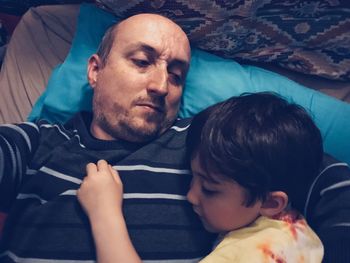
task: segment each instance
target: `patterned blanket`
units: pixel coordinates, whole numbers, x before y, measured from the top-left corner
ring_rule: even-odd
[[[187,0],[155,0],[151,1],[143,0],[124,1],[110,0],[96,0],[101,6],[121,17],[125,17],[142,12],[150,12],[162,14],[173,19],[184,28],[193,44],[202,49],[227,58],[233,58],[242,62],[264,62],[273,63],[288,69],[309,74],[317,75],[331,79],[350,81],[350,8],[347,0],[321,0],[317,1],[295,0],[288,0],[284,1],[274,0],[203,0],[199,1]]]
[[[96,0],[98,5],[123,18],[137,13],[150,12],[162,14],[174,20],[183,27],[193,44],[202,49],[227,58],[232,58],[243,63],[271,63],[290,70],[348,82],[350,78],[350,8],[347,0],[321,0],[317,1],[301,0],[203,0],[199,1],[187,0],[136,0],[130,1],[108,0]],[[0,0],[0,12],[21,15],[31,6],[54,4],[69,4],[85,2],[95,2],[92,0]]]

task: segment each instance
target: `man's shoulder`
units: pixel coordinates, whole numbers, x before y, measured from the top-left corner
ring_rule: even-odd
[[[47,146],[54,147],[60,144],[65,141],[69,140],[82,130],[86,129],[83,119],[82,115],[80,113],[75,115],[75,116],[65,123],[55,123],[50,121],[46,119],[40,119],[34,122],[26,122],[37,130],[39,143],[45,141]]]
[[[169,139],[171,139],[176,141],[179,143],[183,144],[185,140],[189,126],[190,126],[191,122],[192,119],[188,118],[184,119],[178,119],[174,122],[172,126],[170,126],[168,130],[162,134],[159,138],[156,139],[156,141],[169,141]]]
[[[344,210],[350,211],[350,169],[348,164],[337,160],[330,156],[326,155],[324,157],[322,169],[318,176],[313,183],[309,191],[309,195],[305,207],[304,215],[315,229],[321,226],[321,222],[330,221],[329,218],[334,218],[341,213],[334,213],[332,212]],[[324,220],[327,216],[328,220]],[[345,212],[349,215],[349,212]]]
[[[179,118],[174,122],[174,126],[185,127],[190,125],[193,118]]]
[[[316,183],[315,187],[318,187],[321,195],[325,193],[325,188],[327,188],[337,183],[350,180],[350,171],[349,166],[347,163],[336,160],[336,159],[329,155],[325,154],[323,160],[322,169],[317,179],[316,178]]]

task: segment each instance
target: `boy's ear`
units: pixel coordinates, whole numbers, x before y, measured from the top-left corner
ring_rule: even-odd
[[[268,194],[267,198],[263,203],[260,209],[260,214],[263,216],[270,217],[270,218],[278,214],[284,210],[287,207],[288,203],[288,197],[286,193],[281,191],[273,191]]]
[[[96,84],[97,76],[101,68],[101,62],[100,57],[96,54],[95,54],[91,56],[88,61],[87,75],[88,81],[89,83],[92,88],[95,88]]]

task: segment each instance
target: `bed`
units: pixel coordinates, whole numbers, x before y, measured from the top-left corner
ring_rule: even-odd
[[[54,122],[67,120],[75,112],[81,110],[91,110],[91,91],[85,78],[86,60],[95,51],[105,29],[117,20],[141,12],[156,12],[172,18],[183,27],[190,39],[193,49],[193,57],[180,112],[180,117],[188,117],[209,105],[233,95],[248,91],[253,92],[267,90],[277,92],[307,108],[321,129],[325,142],[325,150],[341,160],[350,164],[350,143],[348,139],[350,132],[350,43],[350,10],[344,1],[192,1],[188,0],[168,1],[124,1],[100,0],[93,4],[43,6],[29,9],[22,18],[12,36],[0,74],[0,123],[7,123],[31,120],[44,117]],[[4,217],[0,215],[0,227]]]
[[[204,1],[196,2],[187,0],[177,1],[135,1],[131,3],[111,0],[98,0],[95,5],[121,18],[141,12],[153,12],[162,14],[173,19],[182,26],[189,36],[193,46],[224,58],[231,58],[242,64],[255,65],[281,74],[308,88],[316,89],[346,102],[350,102],[350,34],[348,28],[350,24],[349,9],[345,1],[255,1]],[[79,9],[79,5],[67,5],[67,3],[75,3],[83,1],[44,1],[24,1],[19,3],[10,1],[1,1],[2,10],[12,13],[17,10],[19,16],[31,5],[47,3],[62,5],[46,6],[30,9],[19,24],[7,52],[6,66],[1,70],[0,81],[2,94],[0,116],[0,123],[17,122],[26,119],[36,101],[46,87],[53,68],[63,62],[69,52],[74,37]]]

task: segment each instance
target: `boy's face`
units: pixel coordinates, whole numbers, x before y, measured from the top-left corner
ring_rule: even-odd
[[[258,201],[251,206],[247,207],[244,204],[246,193],[245,189],[234,181],[222,175],[212,174],[209,176],[201,166],[198,156],[197,154],[191,161],[191,166],[193,177],[190,189],[187,195],[188,200],[193,206],[194,211],[198,214],[203,224],[207,231],[215,233],[226,233],[226,232],[241,228],[253,222],[260,214],[260,209],[262,205],[262,201]],[[210,178],[215,178],[215,182],[214,180]]]

